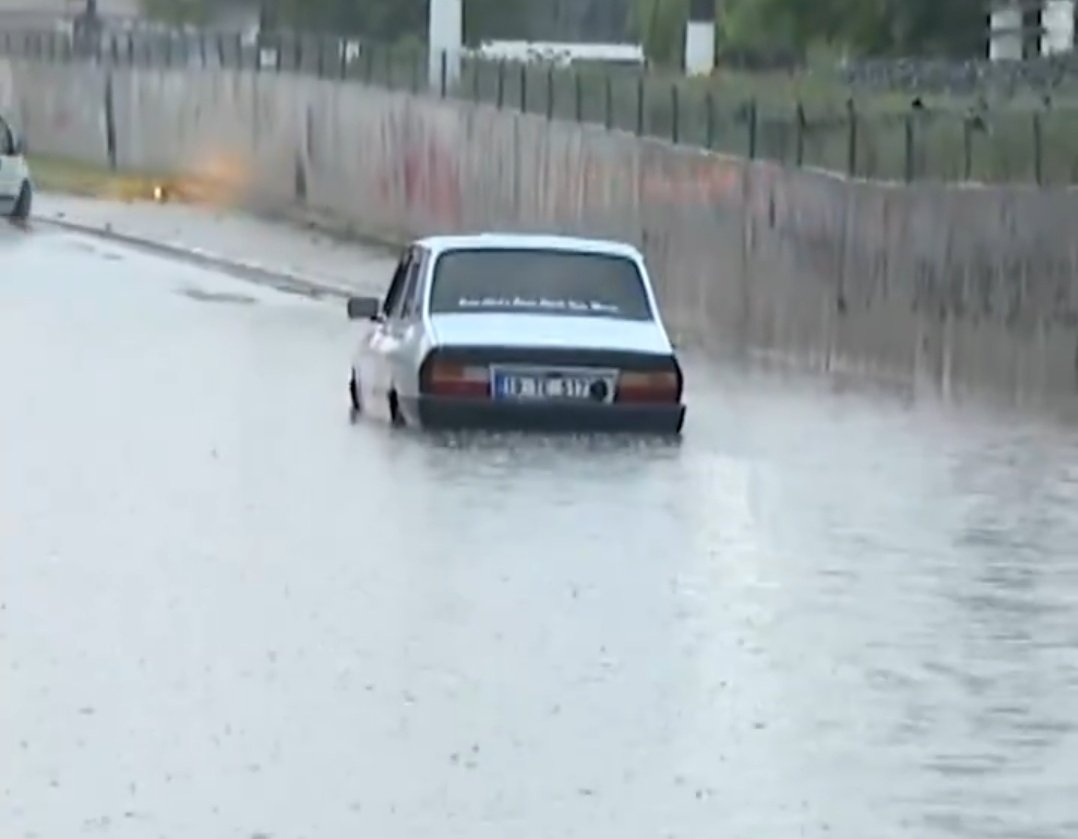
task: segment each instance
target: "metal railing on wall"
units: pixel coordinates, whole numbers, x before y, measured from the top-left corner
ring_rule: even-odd
[[[931,180],[1070,184],[1078,182],[1078,107],[932,108],[865,103],[854,98],[817,105],[732,96],[710,80],[689,79],[621,67],[542,64],[486,60],[465,54],[455,74],[446,57],[432,80],[425,48],[388,47],[346,39],[275,35],[252,39],[229,33],[108,33],[88,41],[61,31],[5,31],[0,34],[0,51],[9,56],[59,63],[89,61],[115,66],[245,69],[265,73],[299,73],[425,95],[465,100],[553,119],[596,124],[610,130],[799,167],[813,167],[868,178],[904,181]]]

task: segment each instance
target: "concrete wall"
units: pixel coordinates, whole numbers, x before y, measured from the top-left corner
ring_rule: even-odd
[[[868,183],[730,158],[576,125],[309,78],[214,71],[113,70],[111,77],[116,159],[123,168],[215,173],[242,191],[245,202],[278,209],[301,206],[352,222],[363,230],[401,234],[484,228],[555,230],[622,237],[642,245],[655,273],[666,319],[681,340],[769,351],[834,369],[853,369],[936,385],[989,384],[1025,401],[1065,397],[1078,392],[1078,300],[1076,264],[1078,193],[1020,188]],[[20,116],[33,152],[107,162],[106,72],[99,68],[0,63],[0,99]]]

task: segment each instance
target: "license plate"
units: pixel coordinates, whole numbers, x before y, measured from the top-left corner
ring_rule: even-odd
[[[592,388],[596,381],[602,380],[594,376],[553,373],[529,373],[495,372],[493,380],[495,399],[578,400],[595,399]]]

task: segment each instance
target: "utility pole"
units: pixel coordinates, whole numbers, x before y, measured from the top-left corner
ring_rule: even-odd
[[[80,54],[93,53],[93,47],[100,40],[101,22],[98,12],[98,5],[97,0],[86,0],[85,8],[76,18],[74,22],[74,38],[76,49]]]
[[[439,89],[443,81],[443,71],[446,87],[452,87],[460,77],[461,55],[463,44],[463,11],[462,0],[428,0],[429,81],[432,89]]]
[[[709,75],[713,71],[715,62],[716,8],[716,0],[690,0],[684,55],[685,71],[688,75]]]

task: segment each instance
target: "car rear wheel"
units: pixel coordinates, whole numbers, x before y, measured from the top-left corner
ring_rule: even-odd
[[[396,428],[403,427],[405,424],[403,416],[400,410],[399,401],[395,391],[391,391],[389,395],[389,413],[391,425]]]
[[[361,404],[359,398],[358,389],[354,371],[353,372],[350,377],[349,386],[349,399],[352,412],[356,414],[360,413],[361,409]]]
[[[24,221],[29,218],[32,209],[33,193],[31,185],[28,181],[24,181],[22,185],[17,199],[11,213],[11,218],[18,221]]]

